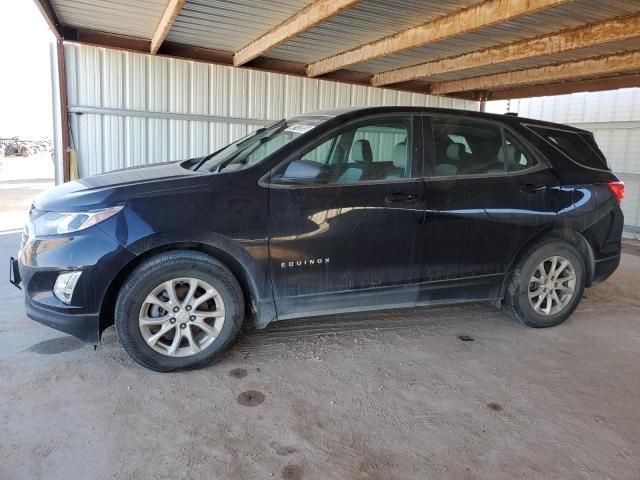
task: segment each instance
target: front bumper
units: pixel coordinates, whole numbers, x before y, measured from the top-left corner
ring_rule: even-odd
[[[102,321],[101,316],[102,305],[111,282],[127,263],[135,257],[131,252],[96,227],[66,236],[46,237],[25,240],[17,259],[10,259],[10,282],[24,290],[26,313],[30,319],[72,335],[86,342],[95,344],[99,343],[102,330],[110,323]],[[59,274],[78,270],[82,271],[69,305],[62,302],[53,295],[54,283]]]
[[[93,344],[99,344],[101,335],[100,320],[100,315],[97,313],[74,314],[69,312],[57,311],[45,306],[39,305],[27,296],[25,296],[25,307],[27,316],[31,319],[47,326],[74,336],[85,342]]]

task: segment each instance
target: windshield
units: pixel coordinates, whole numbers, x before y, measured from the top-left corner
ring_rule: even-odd
[[[261,128],[241,139],[215,152],[200,159],[192,169],[207,172],[236,171],[241,170],[257,164],[295,139],[328,119],[328,117],[300,117],[290,120],[282,120],[267,127]]]

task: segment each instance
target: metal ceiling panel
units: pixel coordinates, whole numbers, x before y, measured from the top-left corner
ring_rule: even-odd
[[[188,0],[181,11],[167,37],[167,41],[194,46],[234,52],[281,23],[313,1],[311,0]]]
[[[68,26],[142,38],[150,39],[159,23],[167,4],[167,0],[51,0],[52,5],[61,23]]]

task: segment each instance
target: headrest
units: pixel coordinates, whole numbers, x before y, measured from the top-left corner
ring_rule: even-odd
[[[465,145],[458,143],[451,143],[447,148],[446,153],[447,159],[453,162],[460,162],[463,153],[465,149]]]
[[[351,151],[351,157],[354,162],[363,162],[368,163],[372,162],[373,158],[372,151],[370,144],[367,140],[361,139],[354,142]]]
[[[406,141],[396,144],[393,150],[392,155],[392,160],[394,167],[404,169],[407,164],[407,146]]]
[[[502,163],[514,164],[515,162],[517,149],[514,145],[504,145],[499,149],[497,157],[498,161]]]

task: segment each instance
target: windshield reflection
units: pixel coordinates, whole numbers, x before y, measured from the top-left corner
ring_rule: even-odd
[[[271,125],[261,128],[215,152],[202,158],[194,165],[193,169],[206,172],[236,171],[241,170],[257,164],[289,143],[328,119],[328,117],[298,117],[287,120],[281,120]]]

